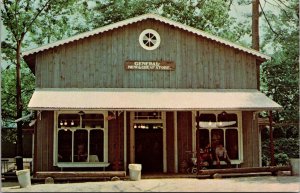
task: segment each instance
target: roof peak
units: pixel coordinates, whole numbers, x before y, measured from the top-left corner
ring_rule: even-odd
[[[247,53],[258,57],[265,60],[269,60],[270,57],[255,50],[250,48],[247,48],[237,44],[216,36],[208,33],[199,29],[186,25],[170,19],[157,14],[151,13],[147,13],[142,15],[134,17],[124,20],[111,24],[97,28],[93,30],[81,33],[62,40],[58,40],[58,41],[35,48],[31,49],[27,51],[23,52],[23,56],[27,56],[38,53],[42,51],[50,49],[61,45],[82,39],[108,31],[132,24],[141,21],[148,19],[153,19],[161,22],[178,28],[192,33],[203,37],[234,48]]]

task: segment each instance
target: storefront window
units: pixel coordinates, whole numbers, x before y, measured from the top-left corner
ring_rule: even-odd
[[[226,142],[227,152],[230,158],[233,159],[238,159],[238,130],[236,129],[226,129]]]
[[[86,130],[81,129],[77,129],[74,133],[74,148],[75,152],[74,153],[74,162],[86,162],[88,157],[87,158],[88,152],[88,148],[87,150],[88,144],[88,131]]]
[[[104,114],[90,114],[86,113],[84,114],[58,114],[57,133],[57,162],[104,162],[105,134],[106,130],[104,127],[105,123]]]
[[[69,127],[78,127],[80,124],[80,118],[79,114],[60,114],[58,117],[58,128]]]
[[[104,152],[104,134],[103,130],[91,130],[90,133],[90,161],[93,162],[98,161],[103,162],[104,160],[104,156],[103,158]]]
[[[59,130],[58,133],[58,161],[61,162],[68,162],[72,161],[72,132],[69,130]]]
[[[135,119],[162,119],[162,115],[161,112],[157,112],[155,111],[153,112],[135,112]]]
[[[199,147],[203,149],[205,148],[208,143],[210,143],[209,130],[207,129],[200,129],[199,132]]]
[[[200,148],[204,148],[209,142],[211,144],[212,148],[216,148],[217,144],[222,144],[227,150],[229,156],[231,160],[236,160],[240,159],[240,153],[239,155],[240,149],[239,144],[240,138],[239,131],[238,114],[232,113],[220,112],[222,113],[200,113],[198,121],[199,128],[198,132],[198,143]]]
[[[212,129],[211,132],[211,146],[214,148],[216,148],[217,145],[222,144],[224,147],[224,133],[223,129]]]
[[[85,114],[83,115],[82,116],[82,127],[85,128],[94,128],[98,127],[99,128],[103,128],[104,126],[104,116],[101,114]]]

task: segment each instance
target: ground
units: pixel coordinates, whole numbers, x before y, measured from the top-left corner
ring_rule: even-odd
[[[121,180],[117,181],[95,182],[72,183],[40,184],[32,184],[31,186],[21,189],[18,183],[12,184],[14,183],[9,184],[3,183],[2,186],[1,192],[163,192],[161,191],[168,192],[300,192],[300,176],[260,176],[258,177],[241,177],[218,179],[175,178],[165,179],[142,179],[137,181]]]

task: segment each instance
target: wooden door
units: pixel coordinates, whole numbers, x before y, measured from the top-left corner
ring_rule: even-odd
[[[135,162],[141,164],[142,164],[142,172],[147,172],[145,173],[154,172],[163,172],[163,133],[162,124],[141,124],[139,125],[143,125],[142,128],[137,126],[135,130]]]

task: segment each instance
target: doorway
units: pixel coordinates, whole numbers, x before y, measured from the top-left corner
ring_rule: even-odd
[[[135,162],[138,163],[142,164],[142,171],[148,173],[163,172],[163,124],[161,123],[136,123],[135,125],[134,123],[135,135]]]

